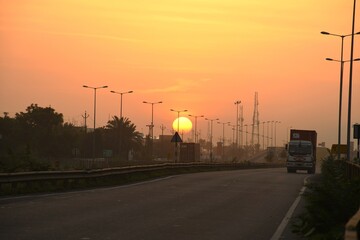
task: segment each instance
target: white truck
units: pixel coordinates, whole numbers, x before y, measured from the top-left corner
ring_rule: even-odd
[[[287,146],[287,162],[286,164],[288,173],[294,173],[298,170],[306,170],[310,174],[314,174],[316,167],[316,155],[317,139],[317,135],[316,131],[312,130],[303,130],[291,129],[290,134],[290,140]]]

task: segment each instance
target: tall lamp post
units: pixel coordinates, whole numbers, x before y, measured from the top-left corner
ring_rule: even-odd
[[[276,124],[278,123],[282,123],[279,121],[275,121],[275,134],[274,139],[275,137],[274,141],[275,139],[275,148],[277,146],[276,139],[276,134],[277,136],[276,131]]]
[[[232,145],[234,148],[235,142],[235,135],[236,125],[231,125],[231,123],[229,123],[228,126],[230,126],[232,130],[233,134],[232,141]]]
[[[239,104],[242,102],[238,100],[239,101],[235,101],[234,103],[236,106],[237,111],[236,114],[236,123],[235,121],[236,129],[236,148],[238,148],[239,136]]]
[[[321,34],[339,37],[341,38],[341,48],[340,55],[341,59],[337,62],[340,62],[340,75],[339,102],[338,130],[338,146],[337,151],[338,155],[338,159],[340,159],[340,154],[341,136],[341,125],[342,105],[342,96],[343,80],[343,76],[344,62],[348,62],[343,60],[343,56],[344,40],[345,37],[352,36],[352,34],[341,35],[339,34],[334,34],[324,31],[322,31]],[[330,58],[326,58],[326,60],[333,61],[335,61],[334,60]],[[356,32],[355,35],[360,34],[360,32]]]
[[[180,118],[179,120],[180,116],[181,111],[182,112],[186,112],[189,110],[178,110],[170,109],[170,111],[177,112],[178,113],[177,122],[178,123],[177,126],[178,124],[177,129],[178,134],[179,133],[180,127]]]
[[[177,132],[179,135],[180,125],[180,114],[181,112],[185,112],[189,111],[185,109],[186,110],[178,110],[170,109],[170,111],[176,112],[178,113],[177,122],[178,123],[177,126]],[[178,143],[176,140],[175,145],[175,163],[178,159]]]
[[[151,114],[151,123],[149,127],[150,131],[151,139],[151,145],[150,149],[151,153],[151,159],[153,156],[153,145],[154,139],[153,132],[154,124],[153,120],[154,106],[156,104],[160,104],[163,102],[161,101],[155,102],[151,102],[143,101],[144,104],[151,104],[152,113]]]
[[[212,161],[213,155],[212,149],[213,147],[212,138],[213,140],[213,121],[215,121],[219,120],[219,118],[213,119],[205,118],[205,120],[207,120],[211,122],[210,135],[210,161]]]
[[[151,117],[151,123],[150,128],[151,138],[153,142],[153,129],[154,125],[153,121],[154,109],[154,105],[156,104],[160,104],[163,102],[161,101],[155,102],[151,102],[143,101],[144,104],[151,104],[151,110],[152,108]]]
[[[199,116],[189,114],[188,116],[193,117],[194,117],[195,121],[195,127],[194,132],[195,132],[194,136],[195,134],[194,141],[196,144],[198,139],[197,130],[197,118],[200,117],[204,117],[204,115],[197,115]]]
[[[338,144],[337,151],[338,159],[340,159],[340,154],[341,136],[341,124],[342,106],[342,91],[343,77],[343,73],[344,63],[349,62],[351,61],[349,60],[338,60],[330,58],[326,58],[327,61],[331,61],[338,62],[341,64],[340,83],[340,89],[339,104],[338,129]],[[357,59],[353,59],[353,61],[360,61],[360,58],[355,58]],[[359,32],[355,34],[359,34],[360,32]]]
[[[353,67],[353,62],[354,44],[354,40],[355,30],[354,32],[355,26],[356,4],[356,0],[354,0],[353,10],[352,29],[351,41],[350,60],[349,80],[349,84],[348,103],[348,110],[347,129],[347,160],[350,161],[351,161],[350,142],[350,137],[351,119],[351,115],[352,95],[352,87]]]
[[[121,95],[120,96],[120,116],[119,114],[121,120],[122,117],[122,100],[123,94],[133,93],[133,91],[119,92],[113,91],[109,91],[112,93]]]
[[[262,122],[263,124],[263,150],[265,150],[265,123],[267,122]]]
[[[89,88],[94,90],[94,119],[93,123],[94,121],[93,129],[94,127],[93,138],[93,161],[95,158],[95,136],[96,120],[96,90],[99,89],[103,88],[107,88],[109,86],[93,87],[85,85],[82,86],[85,88]]]
[[[274,128],[273,130],[274,122],[276,121],[271,121],[271,147],[275,146],[273,145],[274,135],[274,130],[273,132]]]
[[[123,118],[122,113],[122,102],[123,94],[133,93],[132,92],[134,91],[119,92],[113,91],[109,91],[112,93],[121,95],[120,96],[120,111],[119,120],[121,125],[121,121],[124,122],[122,119]],[[119,126],[119,160],[121,160],[122,144],[122,128],[123,127]]]
[[[269,146],[269,123],[272,121],[267,121],[267,149]]]
[[[225,140],[225,124],[230,124],[230,122],[217,122],[218,124],[222,124],[223,126],[223,133],[222,148],[222,157],[224,161],[224,154]]]
[[[246,149],[248,145],[248,140],[247,136],[248,132],[248,127],[247,129],[248,125],[247,124],[243,125],[245,126],[245,139]]]

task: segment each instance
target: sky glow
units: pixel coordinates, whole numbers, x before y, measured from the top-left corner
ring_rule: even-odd
[[[200,115],[210,118],[219,118],[221,122],[235,123],[236,113],[234,101],[241,100],[244,111],[244,124],[252,125],[255,92],[259,93],[259,112],[260,122],[281,121],[277,126],[278,145],[285,144],[290,127],[317,130],[319,141],[324,141],[328,147],[337,141],[340,63],[325,61],[326,57],[340,59],[340,38],[319,34],[323,31],[339,34],[349,34],[351,30],[352,1],[336,0],[310,0],[296,1],[274,0],[188,0],[180,1],[146,0],[126,1],[110,0],[106,1],[94,0],[0,0],[0,113],[9,111],[10,117],[23,110],[33,102],[42,106],[52,106],[56,111],[64,114],[65,121],[83,126],[82,114],[87,110],[90,126],[93,118],[93,92],[82,85],[97,86],[109,85],[109,89],[98,89],[96,127],[105,126],[107,121],[119,112],[119,98],[109,91],[122,92],[132,90],[133,94],[123,95],[123,115],[133,121],[140,132],[146,133],[151,117],[148,106],[141,103],[145,100],[164,103],[154,107],[154,136],[161,134],[160,124],[166,126],[165,134],[171,134],[172,123],[177,116],[168,109],[188,109],[189,114]],[[360,62],[355,61],[353,77],[353,104],[352,124],[360,121]],[[348,81],[349,64],[345,62],[343,96],[343,143],[346,136]],[[199,118],[197,123],[201,138],[207,139],[209,132],[208,122]],[[344,60],[350,59],[350,38],[346,38],[344,44]],[[222,126],[214,125],[214,138],[217,142],[222,136]],[[356,36],[354,58],[360,57],[360,36]],[[231,142],[232,132],[231,127],[226,127],[226,137]],[[262,124],[259,129],[266,132],[266,125]],[[359,20],[354,31],[360,31]],[[360,15],[359,5],[356,14]]]

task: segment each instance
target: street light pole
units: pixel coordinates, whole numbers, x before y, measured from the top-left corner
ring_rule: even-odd
[[[344,62],[343,57],[344,39],[345,37],[352,36],[352,34],[341,35],[337,34],[333,34],[328,32],[322,31],[321,34],[339,37],[341,38],[341,48],[340,55],[341,59],[337,62],[340,62],[340,78],[339,97],[339,105],[338,124],[338,146],[337,151],[338,155],[338,159],[340,159],[340,154],[341,136],[341,122],[342,116],[341,118],[342,112],[342,104],[343,80],[343,76]],[[330,58],[326,58],[326,60],[331,61],[336,61]],[[360,32],[358,32],[354,34],[360,34]]]
[[[212,150],[213,146],[212,142],[213,136],[213,121],[218,120],[219,120],[219,118],[213,119],[205,118],[205,120],[207,120],[211,122],[210,135],[210,161],[212,162],[213,153]]]
[[[121,96],[120,99],[120,120],[122,117],[122,100],[123,94],[132,93],[133,93],[133,91],[119,92],[113,91],[109,91],[112,93],[119,94]]]
[[[239,101],[235,101],[234,104],[235,104],[237,109],[236,116],[236,124],[235,122],[236,128],[236,150],[238,147],[238,143],[239,139],[238,134],[239,136],[239,128],[238,130],[239,124],[239,104],[242,102],[238,100]]]
[[[179,134],[180,124],[180,118],[179,120],[180,116],[181,111],[182,112],[186,112],[189,110],[178,110],[170,109],[170,111],[177,112],[178,114],[177,120],[178,126],[177,127],[177,131]]]
[[[151,153],[150,152],[151,156],[151,160],[153,157],[153,147],[154,139],[153,130],[154,126],[153,117],[154,109],[153,111],[154,107],[154,104],[160,104],[163,102],[161,101],[155,102],[151,102],[143,101],[144,104],[151,104],[151,110],[152,108],[151,117],[151,125],[149,126],[151,138],[151,145],[150,149]]]
[[[276,139],[276,134],[277,136],[276,131],[276,124],[278,123],[282,123],[279,121],[275,121],[275,148],[277,146]]]
[[[93,161],[95,158],[95,136],[96,120],[96,90],[99,89],[103,88],[107,88],[109,86],[94,87],[86,86],[88,85],[83,85],[84,88],[89,88],[94,90],[94,125],[93,129],[94,127],[93,134]]]
[[[269,125],[270,121],[267,121],[267,149],[269,146]]]
[[[353,159],[350,159],[351,155],[350,148],[350,138],[351,118],[351,114],[352,94],[352,87],[353,67],[353,63],[354,43],[354,38],[355,32],[354,34],[355,24],[356,4],[356,0],[354,0],[353,11],[352,29],[351,40],[350,62],[349,80],[349,84],[348,103],[348,107],[347,136],[347,160],[350,161]]]
[[[235,135],[236,125],[231,125],[229,122],[228,126],[230,126],[232,130],[233,134],[232,141],[232,147],[234,147],[235,143]]]
[[[177,126],[178,124],[177,128],[177,132],[179,135],[180,125],[180,114],[181,112],[185,112],[189,111],[185,109],[186,110],[178,110],[170,109],[170,111],[176,112],[178,113],[177,122],[178,123]],[[178,143],[179,142],[175,141],[175,163],[178,159]]]
[[[225,140],[225,124],[230,124],[230,122],[218,122],[218,124],[222,124],[223,126],[223,134],[222,149],[222,157],[224,161],[224,154]]]
[[[152,113],[151,114],[151,123],[150,130],[151,128],[150,134],[151,132],[151,138],[153,142],[153,129],[154,125],[153,121],[154,109],[154,104],[160,104],[163,102],[161,101],[155,102],[151,102],[143,101],[143,103],[147,104],[151,104]]]
[[[265,140],[264,142],[265,138],[265,123],[267,122],[263,122],[263,150],[265,150]]]
[[[204,117],[204,115],[199,115],[197,116],[189,114],[188,116],[193,117],[194,117],[195,121],[195,131],[194,129],[195,134],[193,135],[195,135],[194,140],[195,143],[197,143],[197,139],[198,141],[197,136],[197,118],[200,117]]]

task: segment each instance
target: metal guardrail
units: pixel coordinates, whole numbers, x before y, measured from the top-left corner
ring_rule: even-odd
[[[345,161],[345,168],[346,176],[350,179],[360,178],[360,165],[356,163],[347,161]]]
[[[65,186],[74,181],[87,180],[93,180],[109,178],[113,176],[117,177],[121,177],[127,174],[138,173],[149,173],[161,170],[170,170],[179,171],[185,169],[197,169],[201,170],[230,169],[243,169],[260,168],[281,167],[285,164],[263,163],[235,163],[229,164],[207,163],[166,163],[162,164],[124,167],[111,168],[92,170],[59,171],[44,171],[32,172],[10,173],[0,173],[0,195],[4,194],[4,188],[10,189],[16,189],[19,184],[25,184],[30,185],[35,183],[40,185],[49,184],[56,185],[56,181],[63,181]]]
[[[347,222],[345,229],[345,240],[359,240],[360,238],[360,208],[357,213]]]
[[[360,238],[360,207],[358,211],[347,223],[345,229],[345,235],[344,239],[347,240],[359,240]],[[360,165],[355,163],[346,161],[345,164],[345,168],[347,177],[351,179],[356,179],[354,178],[360,179]]]

